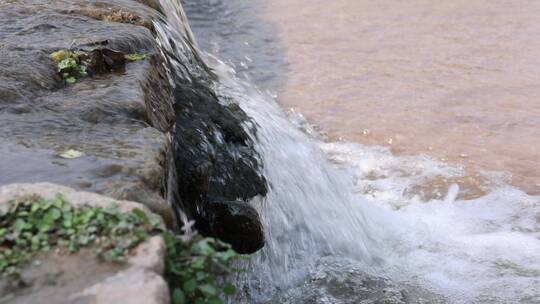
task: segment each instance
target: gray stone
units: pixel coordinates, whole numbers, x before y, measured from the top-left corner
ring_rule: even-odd
[[[0,3],[0,152],[2,156],[0,160],[0,185],[23,182],[51,182],[123,199],[135,189],[144,196],[128,198],[142,203],[166,218],[173,218],[169,206],[165,201],[156,199],[164,192],[162,182],[165,176],[166,154],[170,144],[166,133],[173,123],[172,98],[162,67],[155,52],[155,40],[151,31],[151,22],[158,13],[146,4],[156,6],[156,1],[113,0],[105,2],[70,0],[47,1],[43,0],[15,0]],[[124,63],[123,72],[108,72],[83,78],[74,85],[66,85],[50,57],[51,52],[66,48],[83,49],[91,54],[108,49],[117,51],[116,55],[132,53],[146,54],[149,59]],[[80,151],[84,155],[76,159],[60,159],[56,155],[70,149]],[[123,191],[110,191],[121,182]]]
[[[127,303],[162,304],[169,303],[169,293],[167,285],[162,276],[164,269],[165,245],[161,236],[154,236],[138,246],[125,264],[107,263],[98,261],[87,249],[71,255],[65,255],[55,252],[40,255],[34,259],[33,264],[29,265],[23,269],[22,278],[15,286],[5,279],[0,281],[0,303],[118,303],[122,302]],[[39,183],[37,184],[14,184],[0,187],[0,209],[6,207],[11,200],[18,197],[24,197],[35,194],[45,198],[54,198],[57,194],[61,193],[69,203],[76,207],[88,206],[105,208],[113,201],[118,204],[120,210],[126,212],[138,208],[150,214],[149,210],[142,204],[130,201],[119,201],[94,193],[78,191],[74,189],[49,183]]]
[[[90,304],[108,304],[119,303],[142,304],[170,303],[168,288],[163,278],[153,272],[145,271],[141,269],[129,269],[124,271],[120,272],[113,276],[70,297],[70,301],[74,303],[83,302]]]

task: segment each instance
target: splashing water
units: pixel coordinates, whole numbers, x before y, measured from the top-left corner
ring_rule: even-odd
[[[366,284],[370,279],[354,280],[362,276],[388,278],[400,286],[414,286],[439,295],[424,303],[443,301],[453,303],[540,303],[540,198],[527,195],[518,189],[506,185],[495,177],[486,175],[485,179],[491,181],[484,189],[486,193],[466,200],[459,194],[466,190],[451,181],[463,177],[465,173],[424,156],[394,156],[387,149],[348,143],[327,143],[311,137],[301,130],[310,128],[298,116],[287,117],[272,98],[264,95],[250,85],[236,78],[233,70],[215,58],[199,51],[180,4],[173,0],[160,0],[167,18],[155,24],[158,42],[171,74],[182,74],[183,79],[193,79],[208,71],[208,65],[218,80],[212,83],[217,94],[225,99],[233,98],[258,126],[258,132],[253,138],[264,165],[263,173],[269,182],[268,197],[254,199],[253,204],[260,212],[266,232],[266,247],[250,259],[246,273],[237,278],[247,292],[235,302],[262,303],[272,300],[276,294],[290,294],[281,303],[360,303],[353,295],[362,293],[364,289],[340,290],[340,286]],[[445,183],[434,183],[439,195],[430,196],[420,195],[424,186],[435,180],[450,181]],[[384,303],[407,303],[407,299],[398,290],[394,298]],[[309,301],[302,292],[312,292],[316,297]],[[383,290],[383,285],[372,284]],[[322,280],[322,285],[314,284]]]

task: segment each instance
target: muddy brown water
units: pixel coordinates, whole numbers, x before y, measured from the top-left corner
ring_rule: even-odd
[[[540,37],[540,2],[523,0],[515,1],[437,1],[415,0],[411,1],[317,0],[276,0],[265,2],[264,18],[277,26],[289,66],[288,78],[280,93],[279,101],[287,108],[295,108],[329,135],[332,140],[340,138],[361,143],[389,146],[394,152],[409,154],[428,154],[466,168],[472,176],[483,170],[505,172],[512,183],[530,193],[540,194]]]

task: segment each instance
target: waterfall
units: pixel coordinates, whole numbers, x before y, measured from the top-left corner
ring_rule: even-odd
[[[269,99],[248,84],[241,81],[234,76],[234,70],[215,58],[199,51],[179,1],[162,0],[161,3],[166,13],[166,20],[155,24],[160,51],[167,59],[169,73],[180,73],[184,79],[196,78],[201,72],[208,70],[206,61],[212,64],[212,74],[219,75],[219,80],[213,83],[217,94],[234,100],[257,124],[257,134],[251,135],[264,164],[263,174],[269,181],[270,191],[266,197],[254,203],[262,216],[267,238],[266,248],[254,258],[253,263],[262,267],[258,272],[269,276],[268,280],[285,284],[292,282],[296,273],[290,270],[302,264],[308,265],[323,254],[345,254],[369,262],[374,258],[369,249],[369,235],[365,232],[366,220],[361,209],[355,207],[348,182],[339,176],[329,164],[325,156],[316,144],[290,122],[275,101]]]
[[[166,18],[155,23],[156,37],[170,75],[178,75],[187,80],[207,75],[212,79],[208,83],[219,97],[236,102],[252,119],[257,128],[256,134],[246,127],[261,158],[262,172],[268,182],[268,195],[254,199],[252,203],[257,208],[265,228],[266,246],[242,266],[248,271],[237,278],[246,295],[236,301],[251,303],[266,302],[277,292],[282,292],[302,284],[318,262],[331,258],[339,259],[344,266],[341,270],[357,268],[370,275],[389,278],[401,284],[419,286],[441,295],[452,303],[533,303],[540,298],[540,208],[539,199],[507,185],[497,179],[487,195],[474,199],[464,200],[459,198],[459,186],[451,184],[445,197],[424,199],[407,193],[412,187],[438,177],[452,179],[463,172],[424,156],[394,156],[387,149],[347,143],[325,143],[308,135],[286,115],[274,100],[235,76],[235,71],[214,57],[199,50],[180,4],[177,0],[160,0]],[[346,300],[335,300],[330,299],[320,303],[354,303]]]

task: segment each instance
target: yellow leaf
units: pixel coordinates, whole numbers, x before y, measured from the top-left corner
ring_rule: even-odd
[[[71,149],[69,150],[67,150],[60,153],[59,156],[63,158],[70,159],[78,158],[84,155],[83,154],[83,153],[79,151]]]

